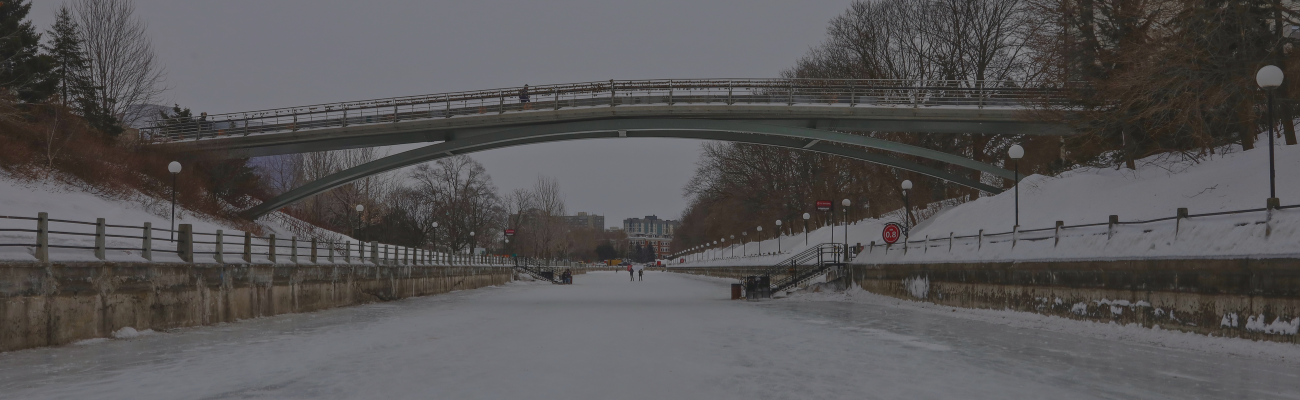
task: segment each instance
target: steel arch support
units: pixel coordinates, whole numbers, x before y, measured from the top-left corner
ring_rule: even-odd
[[[368,176],[455,155],[529,144],[585,139],[631,137],[680,138],[724,141],[774,146],[833,154],[915,172],[991,193],[1000,193],[1001,189],[935,168],[908,161],[846,147],[805,140],[800,136],[761,134],[723,130],[650,129],[633,130],[629,129],[543,132],[531,132],[533,127],[492,133],[435,144],[390,156],[335,173],[284,193],[244,212],[245,217],[255,218],[328,190]],[[828,136],[827,141],[838,142],[841,138]],[[854,136],[830,132],[825,132],[835,135]]]

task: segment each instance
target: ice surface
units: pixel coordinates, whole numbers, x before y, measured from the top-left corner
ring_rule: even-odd
[[[526,283],[305,314],[287,315],[73,346],[0,353],[0,397],[19,399],[345,399],[368,398],[399,399],[888,399],[1299,398],[1297,347],[1083,322],[1007,311],[961,310],[858,293],[797,296],[790,299],[754,302],[728,300],[727,280],[648,271],[644,282],[628,282],[622,272],[596,272],[576,276],[572,286]]]

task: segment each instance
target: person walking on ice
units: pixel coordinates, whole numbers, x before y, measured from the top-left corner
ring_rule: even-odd
[[[643,280],[644,271],[643,267],[642,269],[638,269],[637,273],[638,277],[638,281],[639,281]]]
[[[635,281],[634,271],[633,267],[630,263],[627,267],[627,272],[628,270],[629,274],[630,281]]]

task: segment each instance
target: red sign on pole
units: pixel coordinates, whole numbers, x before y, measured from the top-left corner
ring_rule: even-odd
[[[816,203],[816,208],[820,211],[831,211],[833,202],[829,200],[817,200]]]
[[[882,232],[882,237],[885,243],[890,244],[894,244],[902,235],[902,229],[900,225],[896,223],[890,223],[886,224]]]
[[[515,230],[513,229],[506,229],[504,232],[505,236],[514,236],[515,234]]]

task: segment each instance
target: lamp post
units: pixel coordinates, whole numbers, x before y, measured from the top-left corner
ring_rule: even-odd
[[[469,245],[470,245],[469,253],[470,257],[470,260],[473,261],[474,257],[474,251],[476,247],[475,236],[475,232],[471,231],[470,233],[469,231],[469,236],[471,237]]]
[[[747,231],[742,231],[742,257],[747,257],[747,243],[744,239],[747,235]]]
[[[1283,71],[1279,68],[1273,65],[1267,65],[1260,69],[1257,73],[1256,79],[1259,86],[1267,91],[1268,97],[1268,111],[1267,111],[1269,131],[1268,135],[1269,155],[1269,173],[1270,195],[1268,202],[1268,208],[1276,208],[1280,203],[1277,198],[1275,187],[1275,177],[1274,136],[1273,103],[1274,89],[1280,86],[1284,79]]]
[[[439,225],[438,222],[433,222],[432,225],[433,230],[432,237],[432,241],[433,249],[435,253],[435,261],[438,259],[436,241],[437,243],[437,229]]]
[[[761,234],[756,234],[756,236],[759,236],[758,243],[758,247],[757,251],[760,255],[762,254],[761,249],[761,243],[762,241],[761,236],[762,228],[763,227],[760,226],[756,227],[756,232],[758,232]]]
[[[181,173],[182,168],[180,163],[176,161],[171,161],[167,167],[173,178],[172,192],[171,219],[171,225],[170,240],[175,242],[175,208],[177,193],[177,176],[180,171]]]
[[[1015,227],[1019,227],[1018,212],[1018,186],[1019,182],[1018,171],[1018,162],[1024,155],[1024,151],[1022,147],[1018,145],[1013,145],[1008,150],[1009,157],[1013,160],[1014,168],[1014,179],[1015,191],[1014,195],[1015,219]]]
[[[908,191],[912,189],[912,182],[909,180],[904,180],[901,185],[905,206],[904,210],[905,228],[904,232],[905,240],[909,237],[911,219],[910,212],[910,204],[908,195]]]
[[[781,241],[782,233],[783,233],[781,229],[782,221],[780,220],[776,220],[775,223],[778,229],[777,239],[778,241],[778,254],[782,253],[781,252]]]
[[[364,206],[360,204],[355,205],[355,210],[357,214],[356,224],[353,225],[352,234],[351,236],[355,239],[357,239],[357,235],[361,221],[361,214],[364,210]]]
[[[848,223],[848,211],[851,204],[851,200],[847,199],[843,199],[841,203],[843,207],[841,212],[842,214],[844,225],[844,236],[846,253],[845,256],[845,262],[848,258],[848,253],[849,241],[847,237]]]
[[[731,246],[730,247],[731,253],[731,257],[734,258],[734,244]],[[733,244],[734,242],[735,237],[734,235],[730,235],[730,238],[733,239]],[[725,242],[725,239],[724,240]]]
[[[810,218],[810,214],[805,212],[802,216],[804,221],[805,244],[807,247],[808,243],[808,221]]]

